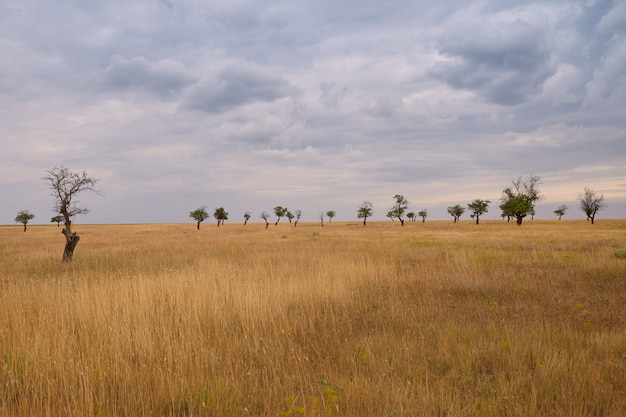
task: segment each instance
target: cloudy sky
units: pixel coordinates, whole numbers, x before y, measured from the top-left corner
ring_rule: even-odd
[[[576,199],[586,186],[603,194],[609,207],[598,218],[626,218],[626,2],[615,0],[446,0],[435,2],[428,0],[242,0],[216,1],[184,0],[0,0],[0,224],[11,224],[18,211],[26,208],[36,215],[34,223],[49,223],[54,202],[40,179],[52,168],[60,165],[98,177],[103,196],[82,194],[79,201],[92,211],[78,223],[190,222],[189,212],[201,206],[226,208],[232,222],[241,222],[247,210],[257,222],[260,212],[280,205],[303,210],[302,221],[317,221],[321,211],[336,210],[336,220],[356,220],[357,207],[364,201],[373,202],[376,220],[383,220],[397,193],[409,198],[411,210],[428,209],[430,219],[450,219],[445,207],[479,198],[493,200],[488,218],[499,218],[498,199],[514,177],[536,174],[542,179],[538,218],[555,219],[553,212],[561,203],[571,207],[564,218],[584,218]]]

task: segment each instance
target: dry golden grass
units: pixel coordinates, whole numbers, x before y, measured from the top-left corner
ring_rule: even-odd
[[[280,225],[265,230],[263,224],[202,225],[200,232],[192,225],[125,225],[75,226],[82,238],[71,264],[62,264],[63,238],[56,226],[0,227],[0,415],[5,416],[552,416],[623,416],[626,409],[626,260],[612,254],[626,248],[626,221],[604,221],[592,226],[582,221],[526,221],[521,227],[496,221],[475,225],[469,222],[388,223],[355,223]]]

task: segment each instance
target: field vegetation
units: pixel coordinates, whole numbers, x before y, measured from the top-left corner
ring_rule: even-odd
[[[20,226],[0,227],[0,416],[39,416],[355,416],[623,416],[626,409],[626,259],[617,255],[626,251],[626,221],[604,220],[592,225],[584,221],[526,221],[520,228],[511,221],[410,222],[329,223],[323,229],[318,223],[280,224],[266,228],[264,223],[213,225],[196,230],[196,225],[76,225],[82,240],[71,263],[61,263],[64,239],[56,225],[30,225],[26,234]]]

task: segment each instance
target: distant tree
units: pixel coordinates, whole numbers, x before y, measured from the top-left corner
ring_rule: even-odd
[[[324,212],[322,212],[321,211],[320,216],[321,227],[324,227]]]
[[[295,218],[294,227],[297,227],[297,223],[298,223],[302,214],[302,210],[301,209],[297,209],[296,211],[295,209]]]
[[[200,223],[209,218],[209,215],[206,210],[206,206],[203,206],[189,213],[189,217],[193,219],[197,222],[197,230],[200,230]]]
[[[456,223],[464,212],[466,210],[461,205],[457,204],[458,205],[448,207],[447,212],[453,217],[454,221],[454,223]]]
[[[336,212],[331,210],[326,212],[326,216],[328,217],[329,221],[330,224],[333,218],[336,216]]]
[[[469,203],[468,207],[472,212],[471,217],[475,219],[477,226],[479,223],[479,217],[483,214],[488,212],[488,207],[491,201],[487,200],[476,199]]]
[[[247,211],[244,214],[244,226],[245,226],[251,217],[251,213]]]
[[[263,211],[260,216],[265,222],[266,228],[265,226],[266,230],[268,228],[269,224],[268,220],[270,216],[269,215],[266,211]]]
[[[403,195],[397,194],[393,196],[395,204],[387,214],[387,217],[389,217],[393,220],[395,217],[400,221],[402,226],[404,226],[404,216],[403,218],[405,212],[408,207],[408,201]]]
[[[73,253],[80,239],[79,235],[71,230],[72,220],[76,215],[89,213],[89,209],[76,207],[77,202],[76,198],[79,193],[86,191],[92,191],[99,195],[102,193],[95,188],[99,180],[95,178],[88,176],[85,171],[79,172],[71,172],[67,167],[56,167],[46,173],[49,174],[41,179],[50,190],[55,202],[54,210],[63,217],[65,226],[61,233],[65,236],[66,242],[62,260],[65,262],[71,262],[73,258]]]
[[[502,210],[502,218],[506,217],[509,219],[512,217],[516,218],[517,225],[521,225],[524,218],[528,215],[534,215],[534,205],[543,198],[542,197],[537,186],[540,182],[540,177],[533,175],[524,178],[520,177],[512,181],[513,186],[504,189],[501,199],[500,209]]]
[[[373,206],[371,202],[366,201],[359,207],[357,212],[358,218],[363,218],[363,225],[366,226],[366,222],[367,218],[372,216],[373,214]]]
[[[59,227],[61,222],[63,221],[63,217],[59,215],[52,217],[50,221],[52,223],[57,223],[58,228]]]
[[[558,220],[561,220],[562,216],[566,214],[565,213],[568,208],[568,206],[563,204],[564,205],[560,205],[555,211],[554,209],[554,214],[558,216]]]
[[[416,217],[415,213],[414,212],[410,212],[408,213],[407,214],[407,219],[408,219],[413,222],[415,221]]]
[[[275,226],[278,224],[281,218],[287,215],[288,211],[288,209],[281,206],[276,206],[274,209],[274,213],[277,217],[277,221],[275,222]]]
[[[28,210],[21,210],[17,215],[15,218],[15,222],[23,224],[23,230],[25,233],[27,229],[27,225],[35,216],[36,215],[30,213]]]
[[[587,215],[587,220],[591,220],[591,224],[594,224],[596,213],[606,208],[607,206],[604,200],[604,196],[599,194],[595,191],[587,188],[585,188],[583,193],[578,196],[580,203],[581,210]]]
[[[287,218],[290,224],[291,222],[292,224],[292,220],[293,220],[295,216],[289,211],[288,210],[285,214],[285,215]]]
[[[214,213],[214,217],[217,221],[217,225],[219,228],[219,226],[224,224],[224,221],[228,220],[228,214],[223,207],[220,207],[215,209]]]
[[[418,217],[419,215],[422,219],[423,224],[424,223],[427,217],[428,213],[426,209],[425,209],[418,212]]]

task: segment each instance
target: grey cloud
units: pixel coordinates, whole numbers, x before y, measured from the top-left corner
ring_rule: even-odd
[[[289,95],[291,89],[286,80],[279,76],[268,73],[260,69],[243,66],[230,66],[221,71],[212,79],[199,86],[192,91],[187,99],[186,106],[191,109],[198,110],[209,113],[221,113],[243,105],[255,102],[271,102]]]
[[[494,23],[487,29],[476,26],[466,28],[464,32],[440,41],[438,50],[449,59],[438,63],[431,70],[430,75],[457,89],[465,89],[474,91],[492,102],[503,105],[514,105],[524,102],[530,97],[540,92],[544,81],[555,72],[549,51],[544,42],[545,38],[541,32],[519,20],[512,23]]]
[[[128,59],[120,55],[115,55],[111,59],[109,64],[103,72],[102,86],[115,91],[145,91],[161,97],[170,97],[192,83],[194,79],[183,64],[177,61],[167,59],[152,62],[141,56]]]

